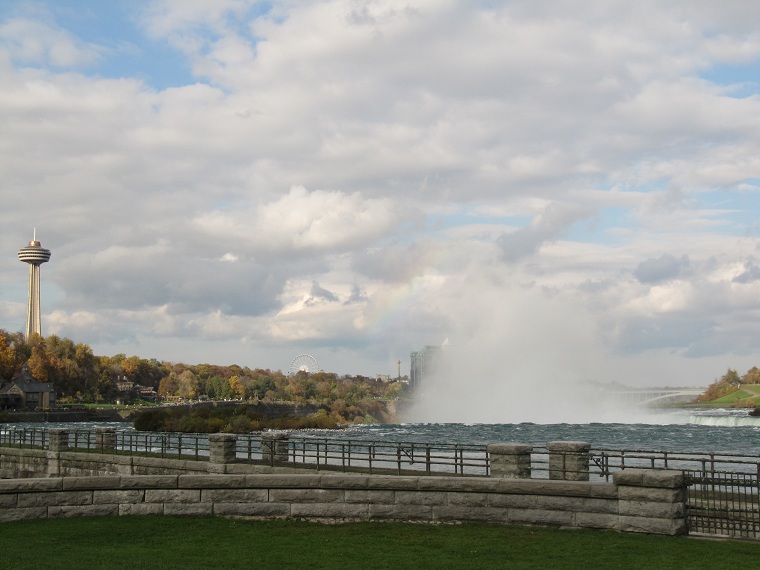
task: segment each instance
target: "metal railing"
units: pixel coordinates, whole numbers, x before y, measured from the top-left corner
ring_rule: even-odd
[[[287,463],[308,468],[348,471],[467,475],[490,475],[490,458],[485,444],[448,444],[425,442],[396,442],[303,435],[292,433],[285,440]],[[629,468],[670,469],[706,474],[729,473],[742,473],[760,476],[760,457],[741,454],[702,452],[681,452],[635,449],[591,448],[589,455],[589,475],[592,480],[609,480],[613,473]],[[113,444],[106,446],[96,430],[68,430],[69,449],[91,452],[102,452],[113,449],[118,453],[207,460],[210,454],[208,434],[193,434],[115,430]],[[241,461],[271,463],[284,461],[284,455],[276,455],[273,448],[262,445],[262,433],[238,434],[236,444],[236,458]],[[46,428],[16,428],[6,426],[0,429],[0,446],[11,447],[47,448],[49,440]],[[549,478],[549,452],[545,446],[534,446],[531,455],[532,477]]]
[[[663,469],[707,473],[742,473],[760,475],[760,457],[741,454],[706,452],[682,452],[643,450],[627,450],[603,448],[591,449],[590,458],[590,474],[609,480],[612,473],[616,471],[621,471],[627,468],[650,469]]]
[[[37,428],[23,428],[21,429],[9,428],[0,429],[0,446],[16,448],[46,448],[48,445],[48,430]]]
[[[438,474],[461,476],[488,476],[490,472],[489,458],[486,445],[446,444],[402,442],[368,441],[345,439],[321,438],[291,438],[288,443],[289,462],[297,465],[314,466],[318,469],[385,473],[425,475]]]
[[[749,473],[725,473],[694,471],[685,473],[687,480],[687,519],[690,533],[737,538],[760,539],[760,513],[758,475]]]
[[[487,476],[489,472],[489,460],[486,445],[446,444],[403,442],[371,441],[290,435],[284,442],[287,451],[281,455],[263,444],[261,433],[239,434],[236,439],[236,460],[268,464],[285,463],[289,466],[334,471],[428,475]],[[208,434],[195,434],[140,432],[129,430],[116,430],[110,443],[94,430],[68,430],[68,450],[95,453],[115,453],[127,455],[208,460],[210,454]],[[0,445],[8,447],[45,448],[49,445],[48,429],[34,428],[18,430],[7,428],[0,431]]]
[[[593,481],[609,481],[613,473],[628,469],[669,469],[683,472],[687,479],[686,516],[690,533],[729,537],[760,539],[760,457],[741,454],[702,452],[679,452],[632,449],[592,448],[588,454],[588,463],[580,461],[578,476]],[[407,475],[489,476],[491,460],[486,444],[451,444],[344,439],[291,433],[272,439],[271,434],[253,433],[236,436],[235,457],[236,461],[332,471]],[[131,430],[67,430],[68,449],[73,451],[209,461],[211,453],[208,434],[194,434],[139,432]],[[48,429],[2,427],[0,431],[0,447],[48,449],[51,438]],[[550,451],[543,446],[534,446],[531,453],[531,477],[550,478]],[[570,480],[577,473],[563,473]]]

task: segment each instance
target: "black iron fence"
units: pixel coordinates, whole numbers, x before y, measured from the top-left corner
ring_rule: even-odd
[[[265,464],[284,463],[310,469],[352,472],[472,476],[489,476],[489,460],[486,445],[446,444],[352,440],[291,434],[279,443],[285,448],[265,444],[261,433],[239,434],[235,443],[237,460]],[[67,430],[68,450],[95,453],[115,453],[129,455],[184,459],[208,460],[210,453],[208,434],[153,433],[130,430],[115,430],[108,439],[103,432],[88,430]],[[14,429],[0,429],[0,446],[43,449],[49,447],[49,430],[42,428]]]
[[[760,539],[760,506],[758,500],[759,487],[757,474],[743,473],[693,471],[686,473],[688,486],[687,507],[687,515],[690,533],[738,538]]]
[[[628,468],[663,469],[707,473],[744,473],[753,475],[757,477],[760,473],[760,457],[752,455],[708,452],[684,452],[641,450],[630,450],[600,448],[591,450],[590,459],[590,472],[608,481],[613,472]]]
[[[486,445],[443,444],[408,442],[361,441],[346,439],[303,437],[291,437],[288,442],[288,460],[294,464],[332,470],[410,474],[472,476],[489,476],[489,459]]]
[[[632,468],[680,470],[687,476],[687,518],[691,533],[720,536],[760,539],[760,457],[739,454],[591,448],[586,475],[591,481],[608,481],[614,472]],[[292,433],[275,437],[267,432],[237,435],[235,443],[236,461],[274,465],[280,464],[318,470],[394,474],[485,476],[490,474],[491,460],[486,444],[451,444],[344,439]],[[208,461],[210,454],[208,434],[153,433],[129,430],[67,430],[67,449],[91,453],[111,453]],[[47,449],[50,443],[50,431],[45,428],[0,428],[0,446],[9,447]],[[532,478],[550,478],[549,450],[544,446],[534,446],[530,454]]]

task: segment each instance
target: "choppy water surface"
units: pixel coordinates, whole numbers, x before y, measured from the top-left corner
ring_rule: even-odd
[[[354,426],[345,433],[356,438],[401,441],[420,441],[462,443],[486,443],[507,442],[524,443],[539,446],[551,441],[562,440],[588,441],[596,448],[738,453],[752,455],[760,455],[760,418],[748,416],[748,410],[685,410],[674,412],[657,412],[652,414],[650,423],[630,423],[535,424],[531,423],[511,424],[414,424],[363,426]]]
[[[461,424],[457,423],[370,425],[358,425],[339,432],[321,432],[320,435],[352,439],[415,442],[450,443],[484,443],[513,442],[542,446],[551,441],[564,440],[588,441],[595,448],[735,453],[760,456],[760,418],[748,416],[748,410],[711,409],[652,412],[646,423],[615,423],[537,424],[531,423],[509,424]],[[60,424],[46,423],[6,424],[7,427],[67,427],[71,429],[86,429],[98,426],[111,426],[120,429],[132,429],[127,423],[100,423],[86,422]]]

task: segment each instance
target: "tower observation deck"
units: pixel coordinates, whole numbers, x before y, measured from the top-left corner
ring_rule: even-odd
[[[40,242],[36,240],[36,231],[33,240],[29,242],[28,246],[21,249],[18,253],[19,260],[29,264],[28,305],[26,327],[26,336],[27,340],[33,333],[41,334],[40,295],[40,265],[50,260],[51,254],[50,250],[41,247]]]

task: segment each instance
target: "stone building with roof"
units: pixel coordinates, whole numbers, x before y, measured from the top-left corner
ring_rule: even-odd
[[[9,409],[13,408],[28,409],[47,409],[55,407],[55,391],[53,384],[38,382],[32,375],[26,363],[22,367],[21,372],[7,385],[0,387],[0,408]]]

